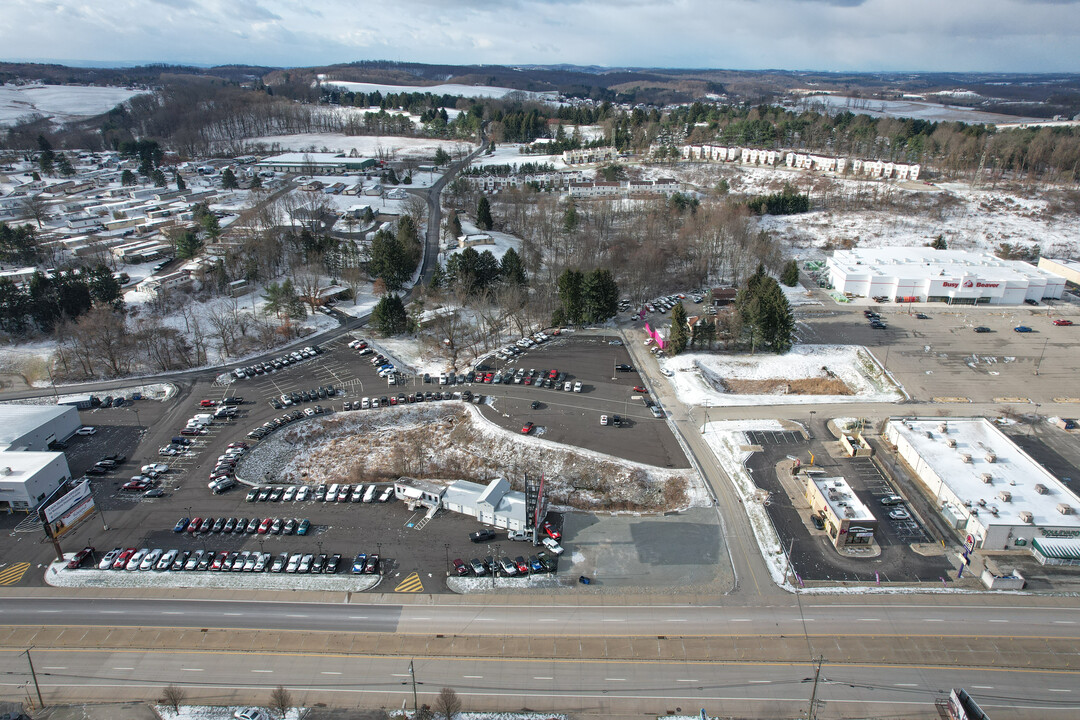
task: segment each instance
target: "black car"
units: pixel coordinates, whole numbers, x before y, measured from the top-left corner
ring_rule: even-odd
[[[617,364],[615,367],[616,370],[620,372],[630,372],[634,370],[633,366],[626,364]]]
[[[488,527],[469,534],[470,540],[474,543],[482,543],[493,539],[496,537],[496,533]]]
[[[235,397],[226,397],[222,399],[222,404],[227,405],[238,405],[243,404],[244,400],[243,396],[237,396]]]
[[[333,574],[337,573],[341,559],[341,554],[333,554],[326,562],[326,564],[323,570],[324,574]]]
[[[982,326],[978,326],[973,329],[977,333],[988,333],[993,331],[988,327]]]
[[[540,406],[540,402],[535,400],[533,401],[532,401],[530,405],[531,409],[538,409]]]

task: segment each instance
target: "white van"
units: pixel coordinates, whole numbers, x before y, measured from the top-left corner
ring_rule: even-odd
[[[361,403],[361,409],[370,409],[371,405],[369,397],[363,397]]]
[[[376,485],[373,484],[368,486],[364,494],[362,499],[364,503],[369,503],[373,502],[377,488]]]
[[[326,502],[331,502],[336,501],[340,485],[335,483],[330,485],[327,491],[326,498]]]

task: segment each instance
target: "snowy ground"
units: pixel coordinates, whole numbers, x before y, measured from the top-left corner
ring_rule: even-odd
[[[774,581],[781,586],[787,585],[785,577],[787,566],[786,557],[774,527],[762,503],[763,497],[743,463],[751,453],[740,448],[747,444],[744,433],[751,430],[776,431],[784,429],[777,420],[753,420],[749,421],[733,421],[711,422],[706,425],[705,440],[738,492],[753,529],[764,560]]]
[[[264,136],[250,139],[250,144],[262,144],[268,148],[275,147],[282,152],[289,151],[341,152],[349,153],[354,149],[361,157],[396,157],[407,156],[431,159],[440,146],[453,156],[473,151],[474,147],[462,141],[394,136],[354,136],[337,133],[299,133],[301,134]]]
[[[553,574],[536,574],[525,577],[505,578],[496,578],[493,585],[492,577],[460,577],[452,576],[447,578],[447,585],[450,590],[459,594],[490,593],[494,590],[523,590],[543,588],[554,588],[571,587],[576,583],[570,578]]]
[[[934,122],[962,122],[970,124],[993,124],[1032,121],[1039,122],[1039,118],[1028,118],[989,112],[962,106],[953,106],[914,99],[894,100],[855,98],[839,95],[819,95],[806,98],[805,102],[811,105],[823,104],[832,112],[849,111],[874,117],[914,118]],[[944,95],[948,93],[934,93]]]
[[[547,496],[557,505],[573,495],[576,505],[595,511],[621,507],[628,502],[648,510],[674,509],[666,506],[664,490],[669,483],[679,483],[686,493],[682,507],[711,505],[711,499],[700,477],[691,470],[672,470],[626,461],[620,458],[572,447],[506,430],[487,421],[475,406],[454,401],[432,404],[399,406],[312,418],[272,434],[241,461],[236,474],[246,478],[262,478],[313,483],[328,482],[369,482],[418,472],[423,458],[423,477],[480,480],[503,475],[519,482],[520,469],[536,465],[545,467]]]
[[[163,720],[233,720],[234,713],[251,706],[201,706],[181,705],[178,713],[173,711],[172,707],[164,705],[153,705],[151,709]],[[300,720],[307,714],[307,708],[291,708],[286,712],[284,720]],[[261,708],[268,718],[279,718],[278,711]]]
[[[11,125],[21,118],[31,115],[43,115],[51,118],[56,122],[64,122],[105,113],[117,105],[145,91],[116,87],[68,86],[38,84],[18,86],[5,84],[0,87],[0,125]]]
[[[491,252],[497,260],[501,259],[508,249],[513,248],[520,254],[522,240],[514,235],[493,230],[489,231],[481,231],[474,224],[463,217],[459,216],[464,234],[475,234],[482,233],[491,237],[494,242],[492,244],[478,245],[472,246],[478,253],[482,253],[486,250]],[[461,252],[454,240],[454,245],[444,253],[440,253],[440,260],[444,265],[451,255]]]
[[[858,346],[798,345],[785,355],[763,354],[752,355],[687,353],[660,361],[662,367],[675,373],[670,379],[681,401],[687,405],[744,406],[862,402],[896,402],[904,399],[903,394],[884,379],[882,371],[866,349]],[[833,372],[854,392],[850,395],[813,395],[775,394],[765,395],[733,394],[724,391],[717,379],[753,380],[825,378],[824,366]]]
[[[126,588],[216,588],[232,590],[279,590],[361,592],[375,587],[381,580],[380,576],[367,576],[310,574],[209,572],[184,571],[176,572],[99,570],[95,568],[68,570],[65,563],[53,562],[45,572],[45,582],[54,587]],[[70,552],[66,558],[74,556]]]
[[[789,287],[784,285],[780,285],[783,292],[791,307],[811,305],[821,305],[821,302],[812,296],[806,289],[801,286]]]
[[[561,153],[553,155],[535,154],[524,154],[520,152],[521,144],[498,144],[494,153],[490,155],[482,154],[472,161],[471,165],[475,167],[482,167],[488,165],[520,165],[525,163],[542,164],[551,164],[556,170],[568,168],[562,157]]]
[[[174,397],[177,392],[177,387],[170,383],[156,383],[152,384],[110,389],[109,393],[114,397],[123,397],[129,401],[135,393],[140,393],[143,400],[150,400],[165,401]],[[0,404],[41,405],[56,405],[71,401],[77,398],[85,397],[86,393],[81,394],[69,394],[54,396],[45,396],[6,401],[0,401]]]
[[[544,97],[554,97],[556,93],[536,93],[495,86],[475,86],[456,84],[445,84],[426,86],[392,85],[331,80],[323,81],[324,86],[340,87],[350,92],[363,92],[369,94],[377,91],[383,94],[412,93],[430,93],[434,95],[450,95],[474,98],[501,98],[508,94],[518,92],[535,98]]]

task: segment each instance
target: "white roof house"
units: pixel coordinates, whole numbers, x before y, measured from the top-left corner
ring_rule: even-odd
[[[511,490],[509,482],[505,479],[498,478],[485,485],[461,480],[454,482],[447,487],[442,499],[443,505],[446,509],[475,517],[482,523],[515,531],[524,531],[527,523],[525,494]]]
[[[68,405],[48,406],[8,404],[0,406],[0,451],[46,451],[51,442],[68,439],[81,425],[77,409]],[[0,458],[0,466],[7,464]]]
[[[946,519],[964,536],[971,535],[975,546],[998,550],[1022,546],[1034,538],[1080,538],[1080,498],[986,419],[907,418],[889,421],[885,436],[912,469]]]
[[[951,304],[976,304],[1019,305],[1027,299],[1061,298],[1066,283],[1063,278],[1024,262],[1004,260],[986,254],[956,250],[937,250],[926,247],[888,247],[872,249],[837,250],[827,261],[831,283],[838,292],[865,297],[883,296],[898,301],[943,302]]]
[[[0,452],[0,512],[22,511],[27,512],[33,509],[62,483],[70,478],[70,471],[64,454],[60,452],[12,451]]]

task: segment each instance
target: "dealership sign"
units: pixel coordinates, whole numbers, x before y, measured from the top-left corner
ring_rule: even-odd
[[[970,280],[958,281],[943,281],[941,286],[948,288],[960,288],[961,286],[965,289],[978,288],[998,288],[1001,283],[991,282],[985,282],[977,280]]]
[[[56,538],[62,535],[95,510],[94,500],[91,493],[89,481],[84,481],[65,491],[63,486],[42,504],[38,512],[47,534],[51,537]]]

